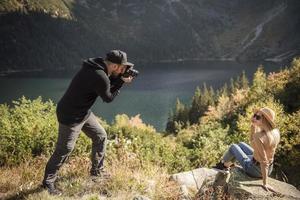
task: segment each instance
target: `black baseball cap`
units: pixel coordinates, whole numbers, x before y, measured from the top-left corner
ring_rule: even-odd
[[[127,61],[127,54],[124,52],[120,50],[112,50],[106,54],[106,60],[107,60],[113,63],[127,66],[131,67],[135,65],[134,64]]]

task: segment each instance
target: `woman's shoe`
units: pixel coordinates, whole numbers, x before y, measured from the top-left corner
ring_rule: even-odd
[[[227,174],[231,173],[230,172],[230,168],[225,166],[224,163],[220,162],[219,163],[218,162],[215,166],[211,167],[217,171]]]

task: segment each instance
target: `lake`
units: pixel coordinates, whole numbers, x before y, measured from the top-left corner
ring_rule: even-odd
[[[208,86],[211,85],[215,88],[221,87],[225,82],[229,82],[230,78],[235,77],[245,71],[247,76],[251,79],[259,64],[263,64],[265,71],[268,72],[279,70],[282,65],[271,63],[260,63],[256,62],[250,63],[241,63],[229,61],[188,61],[190,62],[141,64],[134,67],[141,72],[138,77],[130,84],[125,85],[122,89],[120,94],[111,104],[104,103],[99,97],[92,109],[94,113],[109,122],[113,120],[115,115],[124,113],[130,116],[134,116],[140,114],[142,119],[145,123],[153,125],[156,129],[160,131],[164,130],[168,118],[168,114],[174,106],[177,98],[186,103],[190,103],[192,97],[197,86],[201,86],[205,81]],[[34,74],[26,73],[26,76],[20,73],[19,77],[0,77],[0,103],[8,103],[19,98],[23,95],[28,98],[33,99],[41,95],[44,100],[50,99],[57,103],[67,88],[74,73],[60,74],[58,78],[49,78],[47,74]]]

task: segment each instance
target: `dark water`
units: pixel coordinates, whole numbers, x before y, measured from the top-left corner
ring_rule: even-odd
[[[277,64],[272,63],[242,63],[222,61],[202,61],[200,62],[188,62],[160,64],[151,64],[136,66],[140,73],[139,77],[130,84],[123,87],[119,96],[111,103],[105,103],[99,98],[92,109],[95,114],[102,117],[109,122],[113,120],[115,115],[124,113],[130,116],[134,116],[140,114],[144,122],[152,125],[159,130],[164,130],[170,110],[174,107],[175,102],[177,98],[186,103],[190,103],[196,87],[206,82],[207,85],[211,85],[215,88],[220,87],[232,77],[235,77],[245,71],[250,79],[259,65],[263,64],[264,68],[266,72],[275,71],[282,67]],[[43,100],[52,99],[56,104],[65,91],[74,72],[69,74],[59,74],[60,78],[54,78],[58,76],[46,77],[50,74],[26,74],[26,79],[24,73],[18,76],[24,78],[0,77],[0,103],[8,103],[19,98],[23,95],[32,99],[42,96]]]

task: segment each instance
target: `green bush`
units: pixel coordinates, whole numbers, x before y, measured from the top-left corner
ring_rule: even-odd
[[[195,134],[190,141],[186,141],[183,145],[191,150],[189,158],[193,167],[197,167],[210,166],[219,161],[222,157],[223,153],[227,150],[228,146],[226,142],[226,138],[228,133],[228,128],[223,128],[220,122],[214,121],[208,121],[210,122],[200,124],[196,127]]]
[[[41,155],[42,153],[47,154],[50,152],[53,147],[57,136],[57,125],[55,117],[55,107],[51,101],[43,103],[40,97],[37,99],[31,101],[22,96],[18,101],[14,101],[12,107],[4,105],[0,106],[1,111],[0,128],[1,145],[0,154],[0,165],[8,164],[8,165],[21,162],[29,156]]]
[[[108,133],[110,140],[108,151],[108,157],[114,156],[118,159],[127,159],[131,157],[135,157],[139,161],[141,165],[146,165],[150,163],[155,164],[160,166],[164,166],[168,168],[170,172],[185,170],[190,166],[187,157],[188,151],[184,147],[177,144],[169,138],[165,137],[161,134],[157,133],[153,127],[143,124],[142,121],[129,119],[129,117],[125,115],[117,115],[116,118],[115,123],[108,129]],[[135,121],[139,121],[138,123]]]
[[[300,95],[299,91],[300,85],[300,58],[296,58],[298,59],[294,59],[291,65],[290,69],[281,70],[279,73],[273,73],[269,75],[268,80],[268,89],[275,97],[277,99],[284,105],[285,110],[289,113],[295,112],[299,110],[300,108]]]
[[[43,155],[48,155],[55,150],[54,149],[58,134],[58,124],[55,112],[56,107],[51,100],[43,102],[41,97],[34,100],[30,100],[23,97],[18,100],[13,102],[13,106],[3,105],[5,104],[0,105],[0,159],[0,166],[17,164],[33,156]],[[85,152],[90,152],[91,146],[91,141],[83,134],[81,134],[77,142],[74,152],[75,155]]]
[[[283,121],[282,127],[284,127],[283,131],[281,133],[281,138],[280,143],[278,147],[277,152],[275,155],[275,162],[278,166],[279,170],[282,170],[288,177],[290,182],[300,184],[300,180],[299,179],[300,175],[300,171],[298,170],[300,167],[300,114],[300,110],[298,110],[298,111],[290,115],[285,116],[285,118]]]

